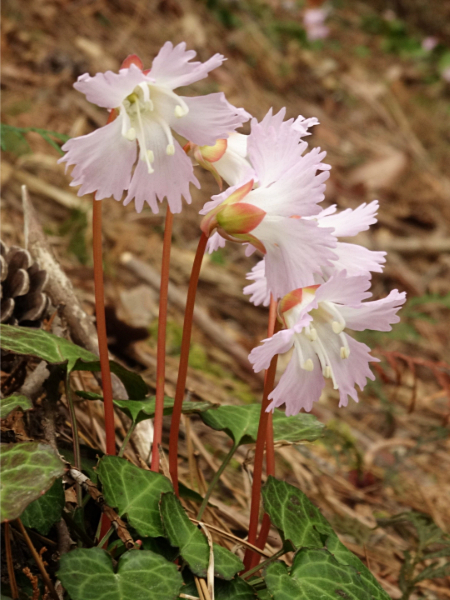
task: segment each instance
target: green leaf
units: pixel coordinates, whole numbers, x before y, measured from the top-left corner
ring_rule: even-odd
[[[215,600],[255,600],[255,597],[253,589],[248,583],[239,577],[236,577],[230,581],[216,580],[214,588],[215,594]]]
[[[65,503],[64,487],[61,479],[57,479],[49,490],[44,494],[29,504],[20,517],[24,526],[33,528],[43,535],[47,535],[54,523],[58,522],[61,518]]]
[[[276,409],[273,414],[273,419],[274,441],[284,441],[292,443],[297,443],[301,441],[307,441],[311,442],[316,440],[323,435],[324,425],[313,415],[302,413],[298,413],[297,415],[288,417],[285,415],[284,411]]]
[[[284,563],[279,562],[270,564],[265,573],[265,581],[273,599],[276,600],[297,600],[301,598],[301,591],[297,582],[290,578],[287,567]]]
[[[61,476],[64,472],[64,465],[57,453],[51,446],[35,442],[26,442],[7,445],[2,444],[1,461],[1,521],[12,520],[19,517],[27,506],[50,488],[56,478]]]
[[[108,553],[98,547],[88,549],[77,549],[61,557],[59,570],[57,575],[73,600],[153,600],[175,600],[183,583],[176,566],[154,552],[132,550],[124,554],[119,560],[116,573],[114,572],[112,560]]]
[[[269,590],[275,600],[371,600],[371,596],[366,590],[358,573],[353,567],[340,564],[326,549],[313,549],[305,548],[296,553],[290,574],[284,564],[278,563],[272,564],[267,568],[265,580]]]
[[[178,499],[173,492],[162,494],[160,508],[165,530],[170,542],[173,546],[179,547],[181,556],[188,564],[192,572],[201,577],[206,577],[210,552],[208,541],[202,533],[189,519]],[[221,546],[213,544],[214,558],[214,571],[215,575],[224,579],[232,579],[235,574],[244,568],[243,564],[239,558]]]
[[[88,361],[99,360],[96,356],[90,352],[64,339],[42,330],[6,325],[0,325],[1,343],[1,348],[19,354],[33,356],[52,364],[66,364],[70,372],[79,358]]]
[[[164,531],[159,511],[159,503],[163,492],[173,491],[172,485],[168,479],[161,474],[139,468],[122,458],[111,456],[105,456],[100,460],[97,472],[102,483],[105,500],[108,505],[116,509],[120,517],[125,516],[130,524],[140,535],[154,537],[164,536]]]
[[[136,401],[140,400],[146,396],[148,392],[148,386],[140,375],[127,369],[114,361],[109,360],[111,372],[115,374],[123,383],[130,400]],[[101,370],[100,362],[95,355],[90,355],[93,357],[87,363],[83,357],[75,363],[73,370],[96,372],[100,372]],[[99,395],[99,399],[103,398]]]
[[[267,482],[262,491],[264,506],[273,523],[282,533],[284,539],[290,540],[296,548],[309,547],[319,549],[326,548],[342,566],[350,566],[358,572],[361,578],[362,584],[373,600],[389,600],[389,596],[383,590],[376,579],[360,560],[342,544],[329,523],[321,514],[318,508],[309,500],[305,494],[292,485],[269,476]]]
[[[251,404],[244,406],[223,405],[216,409],[200,414],[202,420],[209,426],[216,430],[223,430],[236,444],[256,443],[260,412],[260,404]],[[274,426],[274,437],[275,441],[283,440],[295,443],[303,440],[313,441],[322,435],[323,426],[314,416],[303,413],[287,418],[282,410],[275,410],[273,418]]]
[[[290,540],[296,548],[307,546],[318,548],[323,547],[326,536],[332,535],[334,532],[327,520],[322,516],[319,510],[302,492],[292,485],[269,476],[262,490],[264,509],[269,515],[272,522],[283,534],[284,540]]]
[[[7,417],[10,413],[18,408],[20,408],[25,411],[33,408],[33,405],[30,399],[23,395],[17,393],[5,398],[0,399],[0,418],[3,419]]]
[[[97,372],[101,371],[99,359],[96,355],[65,339],[45,331],[30,328],[0,325],[1,348],[19,354],[33,356],[52,364],[66,364],[69,371],[75,370]],[[110,361],[110,370],[117,375],[124,385],[131,399],[143,399],[148,392],[148,387],[140,375],[129,370],[114,361]]]
[[[164,557],[164,558],[170,562],[174,562],[174,561],[179,555],[178,549],[173,547],[168,540],[162,537],[154,538],[145,537],[141,540],[142,542],[142,548],[145,550],[149,550]]]
[[[114,400],[114,404],[132,419],[133,423],[137,424],[142,421],[153,417],[155,413],[155,395],[149,398],[142,400]],[[203,412],[210,409],[215,405],[206,401],[183,401],[182,412],[185,414],[193,414]],[[165,396],[164,401],[164,415],[170,415],[173,411],[174,399]]]
[[[9,127],[1,123],[1,149],[7,152],[11,152],[19,156],[27,153],[31,152],[30,147],[26,139],[20,130],[16,128]]]
[[[390,600],[389,595],[385,592],[369,569],[364,565],[358,557],[345,547],[345,546],[339,539],[337,535],[334,533],[329,536],[325,542],[326,549],[337,559],[335,560],[344,565],[349,565],[356,569],[362,580],[364,586],[374,600]]]
[[[9,125],[3,123],[0,124],[1,132],[1,138],[2,150],[7,151],[12,151],[18,154],[31,151],[31,150],[24,136],[25,133],[30,132],[35,132],[41,135],[43,139],[49,143],[53,147],[61,154],[63,154],[63,152],[59,146],[51,139],[53,137],[64,142],[71,138],[67,135],[41,128],[29,127],[22,128]],[[17,145],[18,141],[24,147],[22,151],[18,150]],[[15,145],[11,140],[17,140]]]

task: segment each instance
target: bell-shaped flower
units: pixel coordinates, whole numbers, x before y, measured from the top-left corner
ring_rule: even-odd
[[[193,172],[192,162],[175,138],[174,133],[199,145],[214,145],[218,139],[226,139],[229,133],[242,125],[250,116],[242,109],[237,109],[228,103],[222,92],[198,97],[187,97],[175,94],[174,89],[188,85],[206,77],[209,72],[222,64],[224,57],[218,53],[204,63],[192,61],[196,53],[186,50],[185,42],[175,46],[167,41],[153,61],[151,69],[145,71],[139,58],[133,55],[125,61],[118,73],[109,71],[91,76],[87,74],[81,75],[73,87],[86,95],[87,100],[110,111],[110,121],[103,127],[87,135],[69,140],[62,148],[66,153],[61,161],[74,166],[71,185],[80,186],[79,195],[95,192],[97,200],[111,196],[120,201],[124,191],[129,191],[123,204],[129,204],[134,198],[136,210],[140,213],[146,201],[154,212],[158,212],[158,203],[166,197],[173,213],[181,212],[183,196],[190,203],[189,183],[200,186]]]
[[[391,325],[400,321],[396,313],[405,301],[405,293],[394,290],[382,300],[362,302],[372,295],[366,291],[370,286],[370,276],[346,277],[346,272],[341,272],[323,284],[296,290],[284,297],[279,304],[279,313],[286,329],[263,341],[262,345],[254,349],[249,357],[255,372],[268,368],[273,356],[294,348],[289,363],[278,384],[269,396],[271,410],[285,403],[287,416],[296,414],[302,409],[309,412],[314,402],[319,400],[327,378],[331,379],[334,389],[339,390],[340,398],[339,406],[347,406],[349,396],[358,402],[357,384],[362,391],[368,378],[375,379],[368,363],[379,361],[370,355],[370,348],[352,338],[344,330],[362,331],[366,329],[381,331],[391,331]]]
[[[372,251],[362,246],[345,242],[340,242],[338,237],[352,237],[361,232],[366,230],[377,221],[376,216],[378,208],[378,201],[374,201],[369,204],[364,203],[354,210],[349,209],[336,213],[336,205],[331,206],[314,217],[307,218],[316,221],[319,227],[328,228],[332,227],[334,235],[338,238],[338,242],[334,250],[336,257],[332,262],[332,266],[322,267],[322,274],[316,276],[316,283],[320,283],[340,271],[346,271],[348,277],[368,274],[372,272],[382,272],[385,261],[386,251]],[[265,260],[264,258],[246,275],[247,279],[253,282],[244,288],[244,293],[250,295],[250,301],[257,306],[259,305],[268,306],[270,302],[270,292],[265,274]]]
[[[292,119],[284,122],[285,109],[274,115],[270,111],[260,124],[253,118],[251,132],[248,138],[248,156],[255,173],[256,178],[231,187],[208,202],[200,213],[205,215],[201,225],[203,232],[209,235],[217,231],[222,238],[248,244],[261,251],[266,257],[266,275],[270,292],[277,298],[296,288],[314,284],[314,274],[321,273],[322,267],[330,266],[336,257],[331,249],[337,244],[331,228],[320,228],[316,222],[303,218],[316,215],[321,211],[318,205],[324,198],[325,181],[328,177],[329,166],[322,163],[325,153],[316,148],[303,156],[307,143],[301,140],[302,132],[297,130]],[[215,236],[213,249],[219,246],[221,241]]]

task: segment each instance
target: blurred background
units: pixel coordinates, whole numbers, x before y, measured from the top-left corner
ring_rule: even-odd
[[[189,93],[225,92],[229,101],[261,119],[269,109],[287,107],[287,117],[318,117],[320,124],[306,141],[325,150],[332,169],[324,204],[350,209],[376,198],[380,201],[379,224],[353,240],[372,249],[389,251],[385,272],[374,276],[373,297],[383,297],[394,287],[409,293],[400,324],[390,333],[360,335],[380,360],[376,379],[360,395],[360,403],[338,410],[336,394],[329,389],[313,412],[329,427],[324,439],[311,445],[278,448],[278,472],[309,495],[339,532],[342,540],[367,563],[393,598],[450,598],[448,579],[436,577],[419,581],[412,595],[404,595],[408,551],[417,558],[416,574],[429,563],[421,561],[424,546],[450,530],[450,463],[448,432],[450,380],[450,182],[449,159],[450,125],[450,2],[439,0],[334,0],[330,2],[291,0],[4,0],[2,30],[2,123],[8,125],[2,129],[2,240],[8,244],[24,245],[20,186],[26,183],[49,240],[88,314],[93,314],[90,198],[78,198],[62,165],[57,165],[58,150],[28,127],[41,128],[74,137],[106,124],[107,113],[89,103],[72,87],[79,74],[118,69],[126,55],[138,53],[147,69],[164,41],[184,42],[204,61],[217,51],[228,57],[224,65],[190,88]],[[198,301],[205,318],[195,326],[188,384],[193,396],[221,403],[260,402],[262,383],[241,358],[265,337],[267,310],[252,307],[242,292],[246,275],[257,259],[245,258],[241,247],[229,245],[204,261]],[[132,205],[125,207],[111,199],[104,202],[105,267],[110,349],[122,362],[141,371],[151,387],[155,381],[158,287],[164,214],[153,215],[148,208],[138,215]],[[182,305],[199,233],[198,210],[218,189],[210,174],[198,173],[203,190],[193,190],[193,205],[175,219],[171,279],[181,299],[172,295],[169,314],[167,394],[174,394],[183,316]],[[235,531],[244,530],[248,517],[247,449],[239,451],[220,493],[222,516]],[[193,417],[185,425],[200,470],[207,481],[229,446],[226,436],[211,433]],[[81,426],[87,446],[102,449],[101,427]],[[411,509],[426,516],[400,524],[388,518]],[[218,324],[234,355],[225,352],[214,340]],[[91,419],[100,424],[102,411],[91,409]],[[201,477],[189,484],[202,490]],[[87,373],[82,386],[93,385]],[[184,477],[191,477],[186,459]]]

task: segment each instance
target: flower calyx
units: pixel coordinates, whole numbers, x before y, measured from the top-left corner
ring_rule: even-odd
[[[185,152],[195,160],[197,164],[212,174],[219,187],[220,191],[222,191],[223,187],[222,179],[213,164],[223,157],[227,149],[227,139],[219,139],[214,146],[201,146],[197,145],[192,142],[188,142],[184,147]]]

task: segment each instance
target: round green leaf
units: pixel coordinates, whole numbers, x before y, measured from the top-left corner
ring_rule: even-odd
[[[290,540],[296,548],[307,546],[318,548],[323,547],[323,534],[327,536],[334,533],[332,528],[328,522],[321,514],[318,508],[297,488],[283,481],[279,481],[270,475],[262,490],[264,509],[269,515],[272,522],[283,534],[284,540]]]
[[[343,543],[339,539],[335,533],[329,536],[325,542],[325,546],[330,553],[334,556],[339,563],[354,567],[359,574],[363,582],[365,588],[374,600],[390,600],[390,597],[382,588],[377,580],[371,572],[354,553],[347,549]]]
[[[11,396],[4,398],[0,399],[0,418],[3,419],[7,417],[10,413],[18,408],[20,408],[25,411],[33,408],[33,405],[30,399],[23,395],[19,394],[12,394]]]
[[[61,338],[43,330],[28,328],[20,326],[1,325],[1,348],[7,350],[20,354],[33,356],[52,364],[58,364],[67,363],[70,372],[78,359],[82,359],[86,361],[97,361],[99,357],[63,338]]]
[[[58,577],[70,595],[72,600],[175,600],[183,583],[176,566],[166,560],[161,556],[145,550],[132,550],[126,553],[120,558],[116,572],[114,572],[112,560],[108,553],[98,547],[88,549],[77,549],[61,557],[60,566]]]
[[[61,479],[57,479],[49,490],[44,494],[29,504],[20,517],[24,526],[36,529],[41,535],[47,535],[50,529],[54,523],[58,522],[61,518],[65,502],[64,487]]]
[[[56,478],[61,476],[66,468],[57,453],[51,446],[35,442],[27,442],[1,446],[1,521],[8,521],[19,517],[27,506],[48,490]]]
[[[142,421],[153,417],[155,413],[155,395],[149,398],[141,400],[114,400],[114,404],[128,416],[136,424]],[[215,405],[206,401],[183,401],[182,412],[185,414],[194,414],[209,410]],[[164,415],[170,415],[173,411],[174,399],[169,397],[164,397]]]
[[[223,431],[237,444],[255,443],[257,435],[261,407],[258,403],[244,406],[223,405],[218,408],[199,414],[206,424],[214,429]],[[324,426],[312,415],[302,413],[288,418],[283,411],[276,409],[273,416],[274,440],[295,443],[302,441],[314,441],[322,435]]]
[[[372,600],[389,600],[389,597],[369,570],[357,557],[342,544],[329,523],[322,515],[317,507],[309,500],[305,494],[292,485],[269,476],[266,484],[263,488],[262,493],[265,511],[269,514],[272,522],[282,533],[284,539],[290,540],[296,548],[308,547],[318,549],[326,549],[341,566],[355,569],[359,576],[361,584]],[[278,565],[271,573],[281,573],[281,569]],[[284,584],[289,591],[293,585],[291,581],[289,584]]]
[[[265,580],[269,590],[275,600],[371,600],[371,596],[365,588],[360,576],[353,567],[341,564],[325,549],[312,549],[306,548],[299,551],[296,555],[289,575],[286,566],[280,563],[273,564],[268,567],[265,576]]]
[[[245,581],[238,577],[236,577],[230,581],[216,580],[215,585],[215,600],[255,600],[255,595],[252,587]]]
[[[162,494],[160,508],[165,530],[170,542],[173,546],[179,547],[181,556],[188,564],[192,572],[201,577],[206,577],[209,562],[210,552],[208,541],[202,533],[189,519],[175,494],[171,492]],[[244,568],[242,561],[236,556],[221,546],[213,543],[214,563],[214,571],[215,575],[224,579],[232,579],[236,573]]]
[[[96,355],[65,339],[45,331],[31,328],[1,325],[0,329],[1,339],[1,348],[16,353],[35,357],[52,364],[67,364],[68,371],[77,370],[96,372],[101,371],[99,359]],[[110,361],[111,372],[118,376],[124,385],[130,398],[144,398],[148,392],[148,387],[140,375],[129,370],[114,361]]]
[[[172,485],[168,479],[161,474],[145,470],[133,465],[126,460],[115,456],[105,456],[100,460],[97,472],[102,483],[104,496],[107,504],[116,509],[120,517],[125,516],[132,527],[142,536],[158,537],[165,535],[159,511],[159,503],[163,492],[173,491]]]
[[[274,441],[284,441],[292,443],[297,443],[303,441],[307,441],[311,442],[316,440],[323,435],[324,425],[314,415],[303,413],[299,413],[293,416],[287,417],[282,410],[275,409],[273,416]]]

